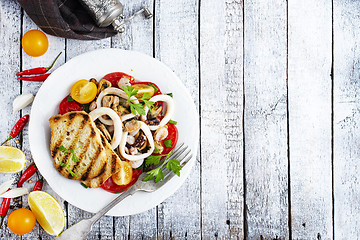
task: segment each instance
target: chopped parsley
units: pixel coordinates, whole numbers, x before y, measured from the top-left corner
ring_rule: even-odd
[[[87,190],[88,186],[81,182],[80,184],[85,188],[86,188]]]
[[[169,95],[171,97],[173,97],[173,94],[171,93],[166,94]]]
[[[148,83],[146,84],[154,88],[154,92],[155,94],[158,90],[158,89],[154,84]]]
[[[146,93],[144,93],[142,97],[139,99],[129,99],[133,96],[137,95],[138,91],[139,90],[131,86],[123,86],[124,93],[125,92],[128,96],[128,98],[126,102],[129,103],[131,112],[132,114],[137,115],[137,114],[144,115],[146,114],[145,110],[144,105],[146,106],[150,109],[154,106],[154,102],[148,100],[150,97],[150,95]],[[143,102],[145,104],[138,103],[136,104],[131,101],[138,100]]]
[[[72,149],[68,150],[67,148],[62,145],[60,147],[59,145],[59,150],[65,154],[67,153],[71,153],[70,157],[72,161],[77,162],[79,161],[79,159],[75,154],[75,150],[76,150],[80,148],[81,147],[79,147],[74,150],[75,149]],[[65,162],[60,162],[60,166],[63,167],[67,167],[68,170],[70,174],[74,177],[78,177],[78,175],[76,174],[71,170],[69,165],[68,164],[68,159],[67,162],[63,163]]]
[[[166,162],[166,168],[173,172],[177,175],[180,176],[180,172],[181,168],[180,163],[178,160],[172,159],[170,157],[170,153],[172,152],[171,150],[168,154],[164,155],[159,155],[155,156],[151,155],[151,156],[145,159],[147,165],[150,164],[158,164],[163,156],[166,156],[164,162],[159,167],[154,169],[147,172],[147,176],[142,180],[144,181],[148,181],[154,179],[156,183],[163,179],[164,179],[165,175],[164,176],[163,169]]]
[[[177,121],[171,120],[169,120],[169,123],[176,125],[177,123]]]
[[[171,139],[167,140],[164,140],[164,144],[166,148],[172,148],[172,143]]]

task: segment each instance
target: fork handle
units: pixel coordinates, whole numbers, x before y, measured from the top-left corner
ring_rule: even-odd
[[[104,215],[111,209],[115,206],[121,201],[127,197],[132,195],[136,192],[136,188],[132,187],[129,188],[129,189],[117,197],[102,209],[89,219],[92,223],[92,225],[95,223]]]

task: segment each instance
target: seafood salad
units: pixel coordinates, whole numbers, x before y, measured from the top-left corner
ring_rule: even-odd
[[[106,75],[99,80],[93,78],[88,80],[83,79],[75,82],[69,95],[62,100],[59,106],[59,114],[55,120],[60,121],[60,116],[68,116],[64,121],[69,124],[69,119],[75,121],[75,113],[82,115],[79,121],[83,123],[87,119],[86,115],[90,115],[90,119],[95,125],[99,136],[93,134],[90,128],[88,135],[82,137],[75,136],[78,142],[71,142],[72,135],[67,134],[69,143],[65,147],[66,141],[62,141],[62,145],[51,146],[53,152],[53,148],[60,149],[53,156],[54,160],[59,156],[63,156],[59,163],[59,168],[66,170],[66,174],[61,173],[68,178],[82,181],[84,187],[100,187],[109,192],[116,193],[124,191],[136,182],[140,174],[144,171],[148,172],[148,176],[144,180],[151,180],[160,181],[162,177],[159,171],[152,171],[164,158],[168,158],[177,143],[178,137],[177,123],[173,118],[175,107],[172,93],[163,94],[158,86],[152,82],[139,82],[129,75],[121,72],[114,72]],[[95,151],[89,147],[85,147],[90,138],[98,138],[88,144],[94,147],[97,143],[98,149],[104,149],[103,153],[99,150],[99,154],[86,161],[86,156]],[[112,153],[116,154],[119,161],[107,170],[106,165],[110,166],[109,159]],[[181,168],[177,160],[173,160],[174,169],[170,169],[178,175]],[[96,184],[88,184],[87,179],[91,180],[98,179]],[[64,125],[59,124],[55,126],[62,129]],[[107,171],[108,175],[102,175]],[[100,175],[104,176],[99,180]],[[82,143],[79,139],[84,139]]]

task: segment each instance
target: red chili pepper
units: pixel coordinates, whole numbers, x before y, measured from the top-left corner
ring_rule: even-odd
[[[48,77],[50,74],[51,73],[46,73],[48,74],[44,74],[35,76],[24,77],[20,77],[18,78],[19,80],[28,81],[45,81]]]
[[[0,206],[0,218],[1,216],[0,229],[2,225],[4,219],[7,214],[10,204],[11,199],[9,198],[4,198]],[[10,189],[9,187],[8,192]]]
[[[33,164],[31,165],[25,170],[20,178],[17,186],[20,187],[22,187],[23,183],[27,180],[32,176],[34,175],[37,170],[37,167]]]
[[[33,191],[41,191],[44,183],[44,180],[42,176],[41,179],[40,179],[36,182],[34,186]]]
[[[5,143],[14,138],[21,132],[29,120],[29,114],[25,115],[17,121],[13,128],[12,129],[9,138],[2,143],[1,145],[5,144]]]
[[[62,53],[63,52],[60,52],[52,63],[49,67],[41,67],[25,70],[20,72],[16,74],[16,76],[27,75],[40,74],[45,73],[51,69],[54,65],[56,61]],[[21,78],[20,80],[22,80]]]

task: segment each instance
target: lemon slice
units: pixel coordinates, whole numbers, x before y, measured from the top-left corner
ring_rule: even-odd
[[[14,147],[6,146],[0,146],[0,173],[4,173],[9,174],[17,173],[23,170],[24,167],[26,162],[26,158],[24,153],[19,149]]]
[[[47,233],[53,236],[57,236],[61,233],[65,226],[65,216],[62,208],[58,202],[51,195],[46,192],[42,191],[32,191],[28,196],[28,203],[38,222]]]

